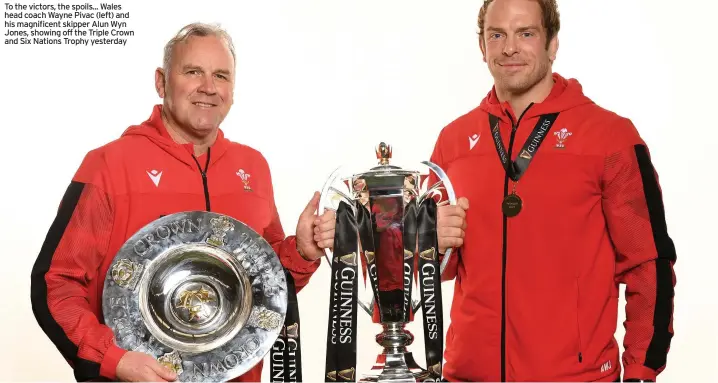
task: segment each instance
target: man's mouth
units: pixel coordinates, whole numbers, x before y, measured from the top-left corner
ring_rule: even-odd
[[[193,105],[204,108],[208,108],[215,107],[216,105],[211,103],[201,102],[193,102]]]

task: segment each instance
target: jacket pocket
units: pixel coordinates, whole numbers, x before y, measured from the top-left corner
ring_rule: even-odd
[[[583,362],[583,346],[581,336],[580,311],[580,300],[581,302],[580,292],[579,279],[577,278],[575,279],[576,287],[576,326],[578,347],[577,354],[578,362],[581,363]]]

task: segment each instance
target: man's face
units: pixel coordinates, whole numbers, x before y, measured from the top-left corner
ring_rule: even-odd
[[[481,42],[481,47],[484,58],[495,81],[497,88],[516,94],[524,93],[546,76],[551,74],[551,63],[555,58],[558,45],[557,38],[553,38],[547,50],[546,45],[546,33],[542,21],[542,13],[539,3],[534,0],[495,0],[489,5],[485,15],[484,26],[484,36]]]
[[[234,64],[231,52],[224,42],[219,38],[212,36],[203,37],[193,36],[183,43],[179,43],[175,48],[170,65],[169,73],[158,74],[157,87],[159,95],[164,98],[164,103],[166,110],[180,129],[195,137],[203,137],[213,132],[225,118],[233,102],[234,72]]]

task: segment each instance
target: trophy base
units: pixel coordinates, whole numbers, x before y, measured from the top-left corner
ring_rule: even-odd
[[[359,382],[422,382],[429,378],[431,374],[416,363],[411,352],[403,352],[405,353],[385,354],[380,354],[369,373],[363,375]]]

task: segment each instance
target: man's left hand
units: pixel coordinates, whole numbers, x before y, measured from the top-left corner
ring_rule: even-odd
[[[329,248],[333,247],[335,227],[335,215],[334,211],[330,210],[325,211],[321,216],[317,216],[316,212],[319,204],[320,192],[315,192],[313,197],[308,204],[300,216],[298,222],[296,230],[296,237],[297,247],[302,257],[310,261],[314,261],[324,255],[323,248]]]

